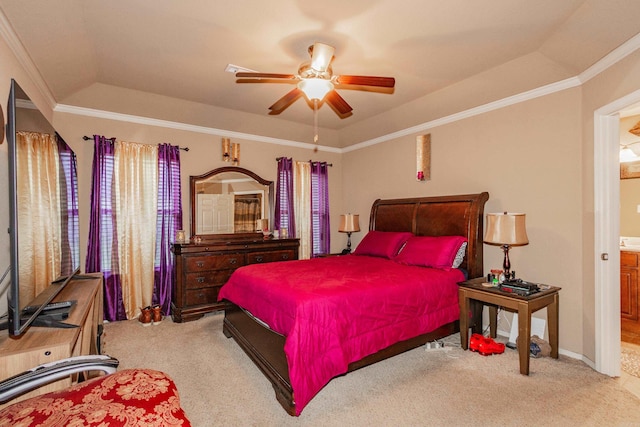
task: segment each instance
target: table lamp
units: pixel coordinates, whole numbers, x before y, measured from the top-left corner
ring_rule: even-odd
[[[352,233],[360,231],[359,220],[359,215],[355,214],[345,214],[340,216],[340,221],[339,232],[343,232],[347,233],[348,238],[347,243],[347,248],[343,250],[343,254],[351,253],[351,242],[350,238]]]
[[[506,279],[511,279],[511,266],[508,253],[511,246],[521,246],[529,243],[526,231],[525,222],[525,214],[521,213],[511,213],[506,212],[502,213],[491,213],[487,214],[487,229],[484,238],[484,242],[491,245],[501,245],[504,252],[503,268]]]

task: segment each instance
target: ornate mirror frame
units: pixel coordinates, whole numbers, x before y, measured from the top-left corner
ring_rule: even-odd
[[[203,240],[212,240],[236,238],[245,238],[248,236],[254,236],[260,232],[220,233],[208,234],[196,233],[197,223],[197,212],[196,187],[199,182],[209,180],[214,176],[226,173],[230,173],[242,174],[254,180],[258,183],[266,187],[268,191],[268,198],[267,196],[268,205],[265,210],[268,216],[270,230],[273,226],[274,213],[275,203],[274,182],[262,178],[250,170],[235,166],[228,166],[215,169],[200,175],[194,176],[190,176],[190,193],[191,211],[190,232],[191,238],[198,237]]]

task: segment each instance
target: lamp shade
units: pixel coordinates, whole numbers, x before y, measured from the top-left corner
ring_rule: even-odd
[[[313,46],[312,53],[311,68],[318,72],[325,72],[328,68],[332,60],[336,48],[323,43],[317,42]]]
[[[322,100],[327,94],[327,93],[334,89],[334,87],[330,80],[319,78],[310,78],[301,80],[298,84],[298,87],[305,95],[309,100],[315,100],[313,99]]]
[[[484,239],[485,243],[496,245],[507,245],[514,246],[525,245],[529,243],[525,225],[525,214],[521,213],[511,213],[505,212],[503,213],[491,213],[487,214],[487,227]]]
[[[340,221],[339,232],[356,232],[360,231],[359,220],[359,215],[355,214],[345,214],[340,216]]]

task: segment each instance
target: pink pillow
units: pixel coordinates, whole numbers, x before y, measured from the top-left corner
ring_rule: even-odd
[[[450,270],[453,266],[456,255],[463,244],[467,242],[467,238],[460,236],[414,236],[409,239],[404,247],[401,251],[393,260],[399,263],[409,265],[422,266]]]
[[[364,255],[388,258],[390,259],[397,255],[401,247],[409,238],[414,235],[410,232],[395,232],[369,231],[359,244],[353,253],[355,255]]]

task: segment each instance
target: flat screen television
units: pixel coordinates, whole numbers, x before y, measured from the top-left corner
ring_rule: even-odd
[[[12,78],[7,108],[7,121],[6,132],[8,157],[9,209],[10,271],[9,287],[7,295],[8,312],[5,319],[0,319],[0,329],[8,329],[9,336],[16,337],[22,336],[29,326],[76,327],[62,322],[68,315],[68,311],[73,303],[67,302],[67,308],[63,307],[52,310],[51,302],[56,297],[79,270],[78,249],[68,247],[68,240],[61,239],[61,246],[65,244],[64,253],[72,252],[71,261],[67,255],[65,269],[70,271],[51,282],[30,301],[21,301],[20,292],[22,284],[20,280],[20,254],[25,252],[20,250],[19,227],[19,199],[26,195],[18,193],[24,189],[18,185],[18,177],[21,172],[18,160],[17,132],[21,130],[31,131],[30,127],[55,133],[55,137],[60,138],[43,115],[37,109],[17,83]],[[77,182],[69,186],[73,193],[72,196],[77,203]],[[60,167],[59,177],[63,182],[66,171]],[[75,222],[72,226],[77,229],[77,211],[76,209]],[[59,221],[66,226],[70,226],[68,221]],[[63,268],[58,266],[58,272],[63,274]],[[75,158],[72,152],[73,164],[75,169]],[[21,123],[25,123],[25,128],[21,129]]]

